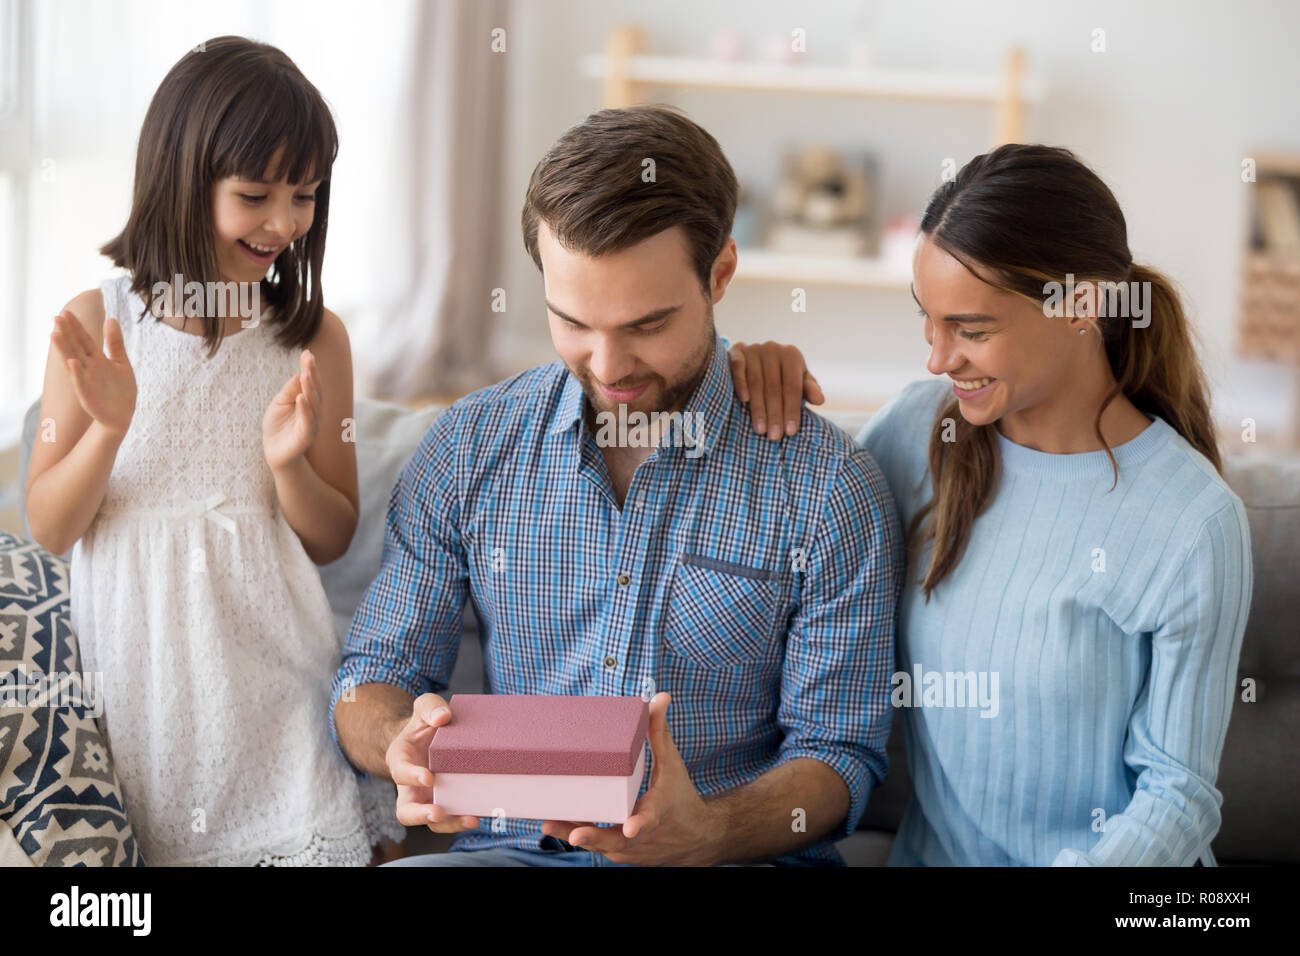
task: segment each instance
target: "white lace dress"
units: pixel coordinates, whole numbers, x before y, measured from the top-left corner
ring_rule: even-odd
[[[177,330],[149,316],[125,277],[101,284],[106,315],[118,318],[139,389],[133,421],[118,453],[101,509],[73,552],[71,614],[87,672],[103,675],[103,727],[146,865],[364,865],[379,834],[400,840],[404,832],[394,815],[395,790],[390,782],[358,779],[332,743],[328,721],[329,689],[342,653],[319,574],[281,512],[262,449],[261,422],[268,403],[299,366],[298,350],[278,347],[267,321],[227,337],[211,360],[201,336]]]

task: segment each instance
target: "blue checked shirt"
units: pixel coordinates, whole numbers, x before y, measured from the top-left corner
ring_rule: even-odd
[[[560,361],[527,371],[456,401],[434,422],[401,473],[390,498],[382,567],[355,612],[331,695],[331,710],[346,688],[379,681],[412,694],[445,693],[457,658],[465,600],[470,598],[481,625],[487,690],[500,694],[671,696],[669,730],[701,796],[733,790],[792,758],[816,758],[840,774],[851,796],[849,811],[827,838],[770,862],[799,865],[843,864],[834,844],[857,826],[871,789],[885,779],[896,603],[902,578],[901,535],[890,491],[872,459],[841,431],[805,409],[799,433],[775,443],[753,432],[747,409],[734,394],[725,340],[718,337],[706,375],[682,410],[696,414],[700,444],[691,448],[676,429],[638,466],[620,510],[595,436],[585,422],[582,386]],[[481,818],[481,826],[457,835],[452,849],[543,846],[539,820]],[[794,826],[801,816],[793,799],[778,812]]]

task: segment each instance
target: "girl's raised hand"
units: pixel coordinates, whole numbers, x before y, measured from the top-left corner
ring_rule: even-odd
[[[289,379],[269,405],[263,419],[263,440],[265,461],[273,470],[279,470],[306,453],[314,441],[319,430],[322,397],[314,357],[308,349],[300,352],[300,372]]]
[[[133,416],[137,393],[135,377],[125,350],[121,329],[115,318],[106,318],[103,327],[103,338],[107,353],[97,345],[74,314],[65,309],[55,317],[51,340],[66,365],[79,402],[86,413],[108,431],[120,437],[125,436]]]
[[[754,430],[759,434],[765,433],[773,441],[797,433],[801,414],[801,397],[813,404],[823,404],[824,396],[818,382],[807,369],[803,355],[796,347],[769,341],[760,345],[733,343],[729,349],[734,388],[741,401],[749,403]]]

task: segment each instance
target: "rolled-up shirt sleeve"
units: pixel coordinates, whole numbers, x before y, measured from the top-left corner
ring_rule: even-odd
[[[1204,523],[1165,601],[1159,627],[1150,634],[1151,652],[1149,674],[1131,715],[1123,760],[1136,777],[1134,793],[1125,809],[1106,818],[1100,839],[1089,849],[1064,847],[1054,859],[1053,866],[1147,866],[1190,865],[1208,849],[1220,826],[1222,797],[1215,784],[1236,687],[1239,656],[1251,598],[1253,579],[1247,518],[1240,500],[1232,501]]]
[[[368,683],[386,683],[400,688],[415,697],[427,692],[442,693],[448,686],[458,652],[463,611],[468,592],[468,566],[460,534],[456,466],[461,416],[453,405],[430,426],[414,454],[402,470],[390,496],[386,519],[385,541],[380,571],[364,594],[353,617],[344,643],[342,663],[331,686],[330,727],[336,746],[339,742],[334,713],[335,706],[358,686]]]
[[[892,497],[877,466],[866,452],[859,449],[844,458],[807,553],[799,603],[787,634],[778,721],[785,733],[774,766],[800,757],[820,760],[841,775],[851,795],[848,813],[828,839],[838,840],[851,834],[860,820],[872,788],[884,781],[888,766],[886,747],[891,721],[890,680],[893,669],[896,611],[903,578],[902,536]]]

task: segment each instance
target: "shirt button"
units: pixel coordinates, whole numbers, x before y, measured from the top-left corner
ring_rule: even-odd
[[[611,655],[605,658],[604,663],[607,668],[612,668],[616,665],[617,661],[615,657]]]
[[[620,573],[617,578],[617,581],[620,586],[625,586],[629,584],[630,580],[630,576],[625,573]]]

